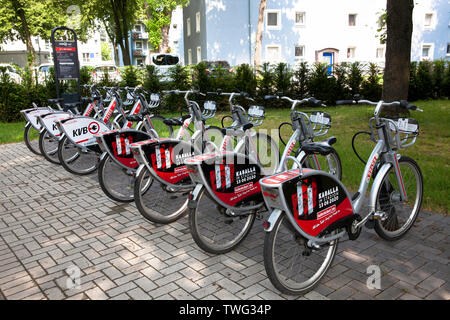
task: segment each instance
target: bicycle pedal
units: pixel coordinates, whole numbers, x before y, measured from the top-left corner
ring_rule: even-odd
[[[379,211],[374,213],[373,218],[377,220],[384,221],[388,218],[388,216],[385,212],[381,211]]]

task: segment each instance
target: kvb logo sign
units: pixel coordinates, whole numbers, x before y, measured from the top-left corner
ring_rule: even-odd
[[[72,141],[73,142],[85,146],[95,144],[96,142],[94,135],[104,132],[109,131],[108,127],[99,121],[96,121],[91,118],[80,117],[66,122],[63,124],[64,130]]]

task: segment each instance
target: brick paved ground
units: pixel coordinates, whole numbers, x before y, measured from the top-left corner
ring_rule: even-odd
[[[42,158],[32,155],[22,143],[0,145],[0,299],[287,299],[296,298],[280,295],[267,278],[262,261],[263,236],[261,220],[256,222],[251,234],[236,251],[220,256],[208,255],[197,248],[190,235],[186,217],[166,226],[156,226],[143,219],[133,204],[124,205],[113,202],[103,195],[96,180],[96,176],[80,177],[69,174],[61,167],[50,164]],[[374,232],[365,230],[358,241],[341,243],[333,266],[316,290],[299,299],[450,299],[449,266],[450,247],[448,238],[450,218],[439,214],[422,212],[415,226],[403,240],[391,244],[379,239]],[[366,285],[368,265],[380,265],[382,270],[381,290],[369,290]],[[81,269],[79,288],[67,288],[72,282],[70,267],[75,265]]]

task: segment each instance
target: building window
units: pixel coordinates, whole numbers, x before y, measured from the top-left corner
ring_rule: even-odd
[[[191,34],[191,22],[190,18],[187,18],[187,36],[189,37]]]
[[[200,18],[200,14],[198,11],[196,14],[196,33],[200,33],[200,25],[201,21]]]
[[[271,62],[277,62],[281,60],[281,50],[280,46],[274,45],[268,45],[270,46],[266,46],[266,61]]]
[[[140,50],[144,49],[143,48],[143,46],[142,41],[136,41],[135,44],[135,49]]]
[[[269,11],[270,10],[266,11],[266,23],[267,29],[281,29],[281,11],[279,10],[273,10]]]
[[[351,26],[356,26],[356,18],[357,14],[349,14],[348,17],[348,25]]]
[[[425,13],[425,17],[424,26],[427,27],[431,27],[433,18],[433,14],[431,13],[427,13],[426,15]]]
[[[192,61],[192,49],[188,49],[188,65],[192,65],[193,64]]]
[[[295,48],[295,57],[298,58],[303,58],[304,56],[304,46],[302,45],[297,45]]]
[[[200,63],[202,58],[201,53],[201,47],[199,47],[201,46],[197,47],[197,63]]]
[[[450,43],[448,43],[447,46],[447,56],[450,56]]]
[[[89,63],[90,61],[90,53],[82,53],[82,58],[84,63]]]
[[[384,54],[384,47],[380,47],[376,49],[376,58],[379,59],[384,59],[385,55]]]
[[[135,25],[134,29],[135,29],[136,32],[142,32],[142,26],[140,25]]]
[[[140,58],[137,58],[136,61],[136,66],[144,66],[144,59]]]
[[[347,58],[351,59],[355,58],[355,55],[356,47],[348,47],[347,50]]]
[[[296,12],[295,20],[295,24],[298,26],[302,26],[305,25],[305,12]]]
[[[424,44],[422,47],[422,60],[431,60],[432,58],[432,45],[430,44]]]

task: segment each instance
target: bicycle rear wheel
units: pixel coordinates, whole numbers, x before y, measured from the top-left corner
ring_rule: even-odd
[[[196,207],[191,209],[189,216],[190,229],[193,239],[200,248],[207,252],[215,254],[221,254],[231,251],[243,241],[250,231],[255,219],[256,215],[254,211],[241,215],[234,216],[224,208],[220,206],[213,200],[209,196],[204,188],[199,194]]]
[[[304,294],[312,290],[320,281],[329,269],[336,254],[339,240],[335,240],[316,249],[311,248],[307,246],[308,240],[298,234],[290,224],[283,213],[274,226],[273,230],[265,234],[264,249],[264,263],[267,274],[272,284],[280,291],[285,294],[296,295]]]
[[[93,172],[97,169],[99,162],[99,154],[89,149],[83,150],[78,147],[74,144],[65,136],[59,141],[58,152],[58,157],[59,161],[64,168],[69,172],[78,175],[87,175]]]
[[[41,155],[41,152],[39,148],[39,135],[40,135],[39,131],[34,128],[30,123],[27,123],[24,130],[24,141],[28,149],[35,154],[40,155]]]
[[[342,167],[340,158],[337,152],[333,148],[332,152],[327,155],[322,155],[318,153],[311,154],[307,154],[301,164],[307,168],[311,168],[327,172],[333,175],[338,179],[341,180],[342,176]]]
[[[135,169],[126,169],[118,164],[106,153],[100,162],[98,168],[98,178],[100,186],[104,193],[112,200],[120,202],[133,202],[134,197]]]
[[[40,134],[39,139],[39,149],[42,155],[50,162],[56,164],[60,164],[58,156],[58,148],[59,140],[51,136],[45,128]]]
[[[167,187],[162,185],[158,182],[154,181],[148,169],[145,166],[139,173],[134,186],[134,200],[139,211],[144,218],[154,223],[167,224],[175,221],[184,215],[187,211],[188,197],[190,190],[174,191]]]
[[[377,191],[376,202],[376,212],[383,211],[386,215],[385,221],[375,220],[375,230],[379,236],[386,240],[392,241],[397,240],[404,236],[413,225],[420,211],[423,195],[423,177],[420,168],[414,160],[403,155],[398,162],[403,181],[403,186],[405,189],[407,197],[407,201],[400,200],[400,191],[402,186],[398,184],[394,167],[392,166],[385,175],[380,186]]]

